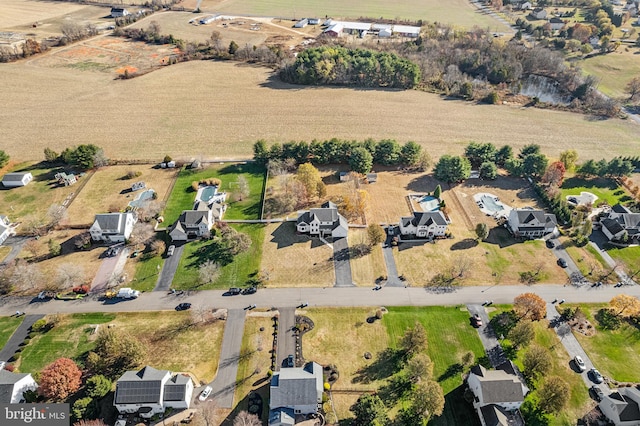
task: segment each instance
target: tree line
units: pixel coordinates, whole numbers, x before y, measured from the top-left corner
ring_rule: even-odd
[[[105,155],[103,149],[93,144],[83,144],[76,147],[66,148],[60,153],[58,153],[47,147],[44,150],[45,161],[49,163],[62,163],[62,164],[75,166],[83,170],[88,170],[97,167],[102,167],[109,164],[109,160]]]
[[[294,84],[317,85],[327,84],[366,87],[387,87],[407,89],[415,87],[420,82],[420,71],[418,66],[414,63],[393,53],[364,49],[353,49],[335,45],[307,49],[298,54],[294,62],[281,69],[280,75],[283,80]]]

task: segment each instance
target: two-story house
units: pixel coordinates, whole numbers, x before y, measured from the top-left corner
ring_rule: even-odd
[[[607,217],[601,220],[602,231],[609,240],[623,240],[625,236],[630,240],[640,240],[640,213],[634,213],[624,206],[618,204],[613,206]]]
[[[137,222],[137,215],[131,211],[126,213],[117,213],[97,214],[93,223],[89,230],[91,237],[94,241],[101,241],[110,243],[123,242],[128,239],[132,232],[134,224]]]
[[[0,403],[7,404],[17,404],[25,401],[24,394],[27,391],[35,391],[38,387],[38,385],[33,378],[30,373],[16,373],[1,369],[0,372]]]
[[[338,209],[336,205],[329,200],[319,208],[314,208],[307,211],[299,211],[296,226],[297,231],[301,233],[306,233],[314,236],[338,238],[347,237],[348,231],[348,224],[346,219],[338,213]]]
[[[608,395],[604,396],[598,405],[603,414],[616,426],[636,426],[640,425],[640,391],[634,387],[620,388]]]
[[[7,238],[12,235],[15,234],[15,230],[10,226],[10,221],[8,217],[4,215],[0,215],[0,245],[2,245]]]
[[[554,214],[548,214],[541,210],[537,210],[530,208],[523,208],[521,209],[512,209],[509,214],[508,221],[508,226],[512,233],[516,237],[529,238],[533,239],[542,237],[557,230],[557,221]]]
[[[299,368],[283,368],[272,376],[270,386],[270,403],[269,426],[276,426],[292,424],[291,419],[298,415],[316,414],[322,405],[323,385],[323,376],[322,367],[314,362],[310,362]]]
[[[419,238],[432,238],[445,236],[449,222],[445,216],[441,211],[430,211],[428,212],[414,212],[413,216],[401,217],[399,227],[401,235],[414,235]]]

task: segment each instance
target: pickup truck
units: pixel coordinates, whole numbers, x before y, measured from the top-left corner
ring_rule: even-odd
[[[121,288],[118,292],[116,296],[116,297],[124,299],[133,299],[138,297],[140,293],[139,291],[131,289],[132,288]]]

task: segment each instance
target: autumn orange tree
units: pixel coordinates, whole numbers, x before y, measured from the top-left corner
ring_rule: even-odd
[[[640,313],[640,301],[637,297],[621,294],[612,298],[610,302],[611,307],[615,310],[615,314],[618,316],[634,316]]]
[[[62,401],[68,398],[69,396],[78,391],[81,385],[81,377],[82,373],[74,361],[68,358],[60,358],[45,367],[40,376],[40,383],[39,392],[46,397],[52,400]]]
[[[514,310],[520,320],[526,318],[535,321],[540,320],[546,317],[546,302],[536,294],[532,293],[525,293],[518,296],[514,299]]]

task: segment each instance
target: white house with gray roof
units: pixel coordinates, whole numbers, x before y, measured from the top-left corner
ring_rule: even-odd
[[[310,362],[299,368],[283,368],[272,376],[270,386],[270,405],[269,426],[289,425],[292,416],[295,420],[295,415],[316,414],[322,405],[323,385],[323,376],[322,367],[314,362]]]
[[[601,220],[602,231],[609,240],[622,240],[626,234],[629,240],[640,240],[640,213],[634,213],[624,206],[618,204],[613,206],[607,217]]]
[[[348,223],[346,219],[338,213],[338,209],[336,205],[329,200],[319,208],[314,208],[307,211],[299,211],[296,226],[297,231],[301,233],[306,233],[314,236],[338,238],[347,237],[348,231]]]
[[[38,385],[33,378],[30,373],[16,373],[1,369],[0,372],[0,403],[7,404],[15,404],[25,402],[24,392],[29,391],[35,391],[38,387]]]
[[[508,219],[508,226],[512,233],[516,237],[531,238],[531,239],[543,237],[543,236],[557,231],[557,221],[554,214],[548,214],[541,210],[537,210],[530,208],[514,209],[510,211]]]
[[[608,395],[604,396],[598,405],[603,414],[616,426],[636,426],[640,425],[640,391],[634,387],[620,388]]]
[[[24,173],[8,173],[3,176],[2,183],[4,187],[9,188],[25,186],[33,180],[33,176],[29,171]]]
[[[4,215],[0,215],[0,245],[1,245],[5,242],[8,237],[15,234],[15,232],[14,228],[10,226],[10,221],[8,217]]]
[[[413,216],[401,217],[399,227],[401,235],[407,236],[408,235],[420,238],[432,238],[445,236],[449,222],[441,211],[420,212],[414,212]]]
[[[94,241],[99,241],[111,243],[123,242],[130,237],[135,223],[137,222],[137,215],[131,211],[126,213],[117,213],[97,214],[93,223],[89,230],[91,237]]]
[[[187,241],[190,239],[203,237],[211,230],[216,221],[221,220],[223,215],[226,210],[226,205],[216,201],[210,204],[203,201],[199,201],[195,203],[193,210],[187,210],[183,211],[176,222],[169,227],[168,231],[172,241]]]
[[[474,395],[473,406],[478,411],[478,415],[482,418],[481,408],[490,405],[495,405],[507,410],[517,410],[523,402],[525,397],[529,391],[517,369],[509,360],[499,366],[494,370],[489,370],[480,365],[472,367],[467,382],[469,388]]]
[[[180,409],[187,409],[190,405],[194,387],[193,382],[188,375],[171,373],[167,370],[159,370],[149,366],[145,367],[138,371],[127,371],[116,381],[116,390],[114,398],[114,405],[120,414],[126,414],[138,413],[142,418],[149,418],[156,414],[163,413],[167,408]]]

